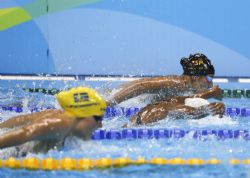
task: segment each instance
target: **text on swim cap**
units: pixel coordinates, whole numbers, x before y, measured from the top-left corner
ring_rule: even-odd
[[[74,102],[79,103],[77,102],[82,102],[89,101],[89,95],[88,94],[84,92],[85,93],[77,93],[73,94],[74,100]]]
[[[196,66],[199,65],[204,64],[203,60],[201,59],[197,60],[191,62]]]

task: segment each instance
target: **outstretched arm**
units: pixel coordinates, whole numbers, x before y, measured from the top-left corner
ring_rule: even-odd
[[[156,77],[154,78],[150,78],[137,80],[129,83],[123,86],[120,91],[116,93],[110,101],[108,101],[109,105],[114,105],[120,103],[125,100],[129,99],[144,93],[157,93],[162,90],[175,90],[184,91],[186,90],[188,86],[186,86],[185,81],[172,78],[173,77]]]
[[[223,103],[212,103],[206,106],[195,108],[189,106],[172,104],[173,103],[162,103],[164,102],[160,103],[149,105],[142,109],[141,111],[131,118],[131,122],[134,124],[138,125],[151,123],[156,122],[165,118],[168,116],[171,116],[175,118],[183,118],[183,116],[188,116],[192,118],[193,119],[198,119],[203,118],[211,114],[214,115],[220,115],[220,117],[222,117],[224,113],[224,109],[225,107]]]
[[[56,118],[52,118],[48,119],[43,119],[33,122],[33,123],[13,131],[9,132],[6,133],[0,136],[0,149],[8,147],[15,146],[22,144],[29,141],[38,140],[48,140],[59,139],[65,136],[69,131],[70,127],[70,123],[62,119]]]

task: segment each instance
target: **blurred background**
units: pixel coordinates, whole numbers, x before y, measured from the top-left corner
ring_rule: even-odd
[[[154,75],[181,74],[182,70],[179,62],[181,57],[188,57],[190,53],[202,52],[210,58],[216,67],[216,76],[250,76],[250,28],[249,13],[250,1],[219,0],[114,0],[0,0],[0,58],[1,62],[0,69],[0,74],[75,74],[90,75],[94,74],[109,75]]]

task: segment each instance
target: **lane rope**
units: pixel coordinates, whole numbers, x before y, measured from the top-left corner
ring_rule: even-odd
[[[139,128],[141,129],[128,129],[116,130],[118,129],[104,130],[100,129],[93,132],[92,136],[92,140],[133,140],[138,139],[136,140],[149,139],[181,139],[187,137],[191,139],[199,140],[203,140],[204,141],[214,139],[224,141],[222,140],[235,139],[240,139],[248,141],[250,141],[250,132],[247,130],[228,130],[224,129],[218,130],[205,129],[201,130],[193,130],[171,129],[143,129]]]
[[[184,158],[173,158],[169,159],[158,157],[153,158],[149,160],[144,159],[146,158],[141,157],[135,160],[128,158],[124,157],[116,158],[102,158],[98,159],[84,158],[80,159],[68,158],[57,159],[49,158],[39,159],[35,157],[26,158],[22,159],[16,159],[12,157],[5,160],[0,160],[0,168],[20,169],[35,170],[39,170],[54,171],[58,170],[73,171],[85,171],[95,169],[103,169],[116,168],[120,168],[128,166],[150,165],[181,166],[197,166],[226,164],[233,165],[250,165],[250,159],[230,159],[226,161],[223,161],[216,158],[211,158],[206,160],[198,158],[182,159]]]
[[[109,118],[110,119],[116,117],[130,117],[134,115],[140,111],[140,108],[136,107],[131,107],[127,108],[121,107],[108,107],[106,111],[106,113],[105,118]],[[26,111],[31,112],[36,112],[44,110],[53,109],[57,109],[54,107],[31,107],[25,108],[14,106],[0,106],[0,110],[1,109],[4,111],[9,111],[19,113],[21,113]],[[229,107],[225,109],[225,114],[226,116],[235,117],[249,117],[250,115],[250,107],[248,108]]]

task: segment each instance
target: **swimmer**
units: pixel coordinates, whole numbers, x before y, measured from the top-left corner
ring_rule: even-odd
[[[130,121],[131,121],[132,125],[143,125],[152,123],[166,118],[167,117],[175,119],[200,119],[205,117],[209,115],[217,115],[221,118],[222,118],[225,111],[225,105],[222,103],[218,102],[210,103],[206,100],[204,100],[209,98],[209,96],[213,96],[213,92],[217,93],[216,89],[212,90],[204,93],[186,97],[184,96],[174,97],[170,99],[163,101],[158,102],[154,104],[151,104],[142,109],[141,111],[132,117]],[[197,103],[192,103],[192,102],[196,102]],[[193,105],[196,104],[196,106]]]
[[[39,141],[39,148],[46,148],[46,151],[57,146],[61,144],[67,136],[75,136],[84,139],[90,139],[93,131],[98,128],[102,126],[102,119],[105,113],[106,109],[106,103],[102,97],[98,93],[92,89],[84,87],[79,87],[77,88],[73,88],[68,91],[63,91],[59,93],[56,97],[63,110],[48,110],[40,112],[15,117],[8,120],[0,124],[0,128],[15,128],[15,129],[4,134],[0,135],[0,149],[9,147],[16,146],[32,141]]]
[[[146,78],[130,82],[122,86],[120,90],[108,101],[108,105],[113,106],[131,98],[147,93],[148,94],[156,94],[157,96],[156,101],[160,101],[166,99],[176,96],[183,96],[185,93],[194,94],[205,92],[214,86],[212,81],[215,73],[215,70],[209,59],[203,54],[197,53],[198,54],[191,55],[187,58],[182,58],[180,62],[184,70],[183,75],[179,76],[170,76],[160,77]],[[217,94],[216,99],[222,99],[222,95]]]

